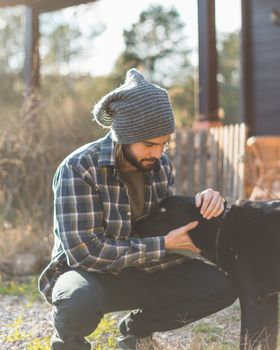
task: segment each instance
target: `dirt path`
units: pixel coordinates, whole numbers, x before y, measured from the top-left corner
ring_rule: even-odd
[[[47,350],[49,346],[41,347],[36,343],[36,339],[42,340],[46,337],[46,345],[48,342],[48,338],[52,333],[52,327],[50,323],[50,307],[42,301],[38,300],[31,302],[22,297],[16,296],[0,296],[0,349],[3,350]],[[161,350],[182,350],[223,349],[230,350],[235,349],[238,342],[239,334],[239,307],[237,302],[229,308],[224,310],[216,314],[206,318],[191,325],[173,331],[161,333],[155,333],[155,337],[161,345]],[[119,320],[123,314],[114,314],[115,321]],[[93,342],[93,350],[95,347]]]

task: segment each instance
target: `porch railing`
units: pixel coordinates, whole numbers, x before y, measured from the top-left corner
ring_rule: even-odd
[[[195,131],[191,129],[182,128],[177,130],[174,138],[171,143],[170,152],[170,157],[174,168],[175,176],[175,190],[177,194],[187,194],[192,195],[204,189],[210,187],[219,191],[225,197],[231,198],[233,200],[244,197],[244,163],[245,159],[246,129],[246,124],[238,124],[211,128],[207,131]]]

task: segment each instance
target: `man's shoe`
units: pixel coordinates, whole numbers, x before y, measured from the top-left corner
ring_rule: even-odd
[[[55,333],[54,333],[51,339],[51,349],[54,350],[90,350],[91,348],[91,344],[87,341],[84,339],[77,340],[73,339],[68,341],[64,341],[60,339],[58,335]]]
[[[119,326],[119,330],[121,334],[117,339],[117,342],[120,349],[129,350],[158,350],[160,349],[159,345],[152,337],[152,335],[150,335],[143,337],[136,336],[132,334],[128,334],[127,331],[127,327],[126,322],[130,316],[131,315],[127,315],[120,321]]]
[[[151,337],[153,336],[141,337],[137,337],[133,335],[128,335],[124,336],[120,336],[117,338],[117,342],[120,349],[129,350],[159,350],[160,348],[156,341]]]

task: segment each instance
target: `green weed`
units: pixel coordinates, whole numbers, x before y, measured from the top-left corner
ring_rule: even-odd
[[[0,295],[21,296],[25,296],[27,300],[31,303],[36,300],[40,298],[40,295],[38,290],[37,283],[38,277],[36,276],[30,276],[32,277],[27,277],[24,281],[20,282],[12,280],[10,281],[2,281],[0,277]]]
[[[118,333],[116,322],[113,315],[112,314],[108,314],[104,316],[104,317],[101,321],[98,327],[87,339],[93,343],[94,347],[95,350],[101,350],[116,349],[116,340]]]
[[[26,350],[50,350],[50,337],[45,337],[41,339],[37,338],[32,340],[30,344],[27,345]]]
[[[10,326],[13,330],[13,332],[12,332],[5,337],[5,341],[8,342],[13,342],[24,341],[28,340],[32,336],[32,332],[30,331],[22,331],[21,332],[20,327],[23,322],[23,320],[22,316],[19,316]]]

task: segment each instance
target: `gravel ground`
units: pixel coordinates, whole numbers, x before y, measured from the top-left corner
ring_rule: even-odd
[[[31,339],[38,338],[42,338],[51,334],[50,313],[49,314],[50,308],[47,304],[40,301],[31,302],[20,296],[0,296],[0,308],[1,312],[0,323],[0,350],[25,350]],[[14,341],[17,336],[17,331],[21,332],[21,341]]]
[[[155,338],[162,344],[162,350],[199,350],[210,349],[214,350],[219,348],[227,350],[232,349],[239,349],[240,319],[240,312],[239,303],[238,301],[230,307],[210,316],[179,329],[161,333],[155,333]]]
[[[47,303],[38,300],[31,303],[23,297],[9,296],[0,296],[0,350],[26,350],[28,345],[33,338],[43,338],[52,335],[52,328],[50,322],[50,308]],[[191,325],[172,331],[161,333],[155,333],[156,340],[161,344],[160,349],[165,350],[180,350],[195,349],[200,350],[208,348],[215,349],[215,344],[219,344],[219,349],[221,349],[221,343],[230,345],[238,343],[239,333],[239,307],[237,302],[230,307]],[[16,341],[12,340],[17,337],[17,329],[21,334],[21,341]],[[117,320],[124,314],[114,315]]]

